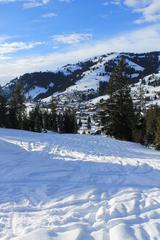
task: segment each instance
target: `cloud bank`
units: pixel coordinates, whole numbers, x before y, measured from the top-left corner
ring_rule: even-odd
[[[0,66],[0,81],[2,85],[7,81],[13,78],[21,75],[27,72],[40,71],[51,70],[55,70],[56,68],[68,63],[74,63],[81,60],[97,55],[103,54],[111,52],[120,52],[124,51],[133,52],[140,52],[155,51],[160,48],[160,25],[153,25],[150,27],[142,28],[139,30],[126,33],[115,37],[110,39],[106,39],[102,41],[89,43],[90,44],[80,44],[78,48],[73,48],[72,50],[59,53],[53,52],[49,54],[45,55],[34,56],[23,58],[11,59],[6,61],[2,59]]]

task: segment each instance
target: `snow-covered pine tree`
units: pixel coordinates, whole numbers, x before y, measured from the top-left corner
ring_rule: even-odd
[[[139,86],[137,87],[136,94],[134,94],[134,101],[135,115],[136,117],[134,135],[134,140],[137,142],[144,143],[146,141],[145,136],[145,132],[146,128],[145,124],[146,110],[146,106],[145,91],[143,82],[146,80],[142,79],[140,82]]]

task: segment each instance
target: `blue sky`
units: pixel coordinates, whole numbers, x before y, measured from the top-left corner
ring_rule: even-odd
[[[68,63],[72,63],[93,56],[109,52],[122,51],[143,52],[155,50],[160,50],[160,0],[0,0],[0,84],[3,84],[9,80],[26,72],[51,70],[55,70],[56,68]]]

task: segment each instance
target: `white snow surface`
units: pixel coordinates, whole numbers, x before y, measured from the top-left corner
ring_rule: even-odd
[[[109,95],[102,95],[104,96],[100,96],[95,98],[88,101],[87,100],[88,103],[97,104],[102,100],[107,100],[109,97]]]
[[[112,54],[107,55],[109,56],[101,57],[100,61],[97,60],[99,59],[92,60],[92,59],[90,60],[95,61],[95,65],[88,70],[89,71],[84,72],[84,74],[80,80],[76,82],[76,84],[68,88],[67,88],[66,92],[79,91],[85,91],[89,89],[92,89],[97,90],[100,81],[109,81],[109,78],[110,76],[106,74],[105,67],[105,63],[117,57],[119,55],[116,53]]]
[[[46,93],[48,89],[41,87],[35,86],[37,87],[35,87],[25,94],[26,99],[27,98],[31,97],[33,100],[35,98],[40,94]],[[51,87],[51,84],[48,86]]]
[[[145,147],[139,144],[119,141],[102,136],[74,135],[45,133],[41,134],[15,130],[0,129],[0,239],[3,240],[154,240],[159,239],[160,233],[160,152]]]
[[[61,72],[66,76],[67,76],[71,75],[74,71],[82,69],[81,68],[79,64],[69,64],[67,65],[62,67],[57,70],[56,72]]]
[[[128,59],[126,59],[126,63],[131,67],[135,69],[137,71],[143,71],[144,69],[144,68],[133,62]]]
[[[139,94],[140,87],[142,89],[145,97],[149,99],[146,102],[146,106],[148,107],[152,105],[156,105],[160,106],[160,86],[158,85],[154,85],[154,82],[155,84],[157,80],[158,82],[160,78],[160,72],[157,72],[159,73],[149,75],[143,78],[144,82],[145,80],[145,85],[142,80],[141,80],[132,87],[131,90],[133,97],[136,98],[137,94]],[[153,84],[153,85],[150,85],[149,82]]]

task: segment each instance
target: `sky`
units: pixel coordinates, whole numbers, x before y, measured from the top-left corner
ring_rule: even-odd
[[[27,72],[52,70],[53,71],[62,66],[69,63],[74,63],[93,56],[104,54],[111,52],[137,52],[160,51],[160,0],[0,0],[0,86],[15,78]]]

